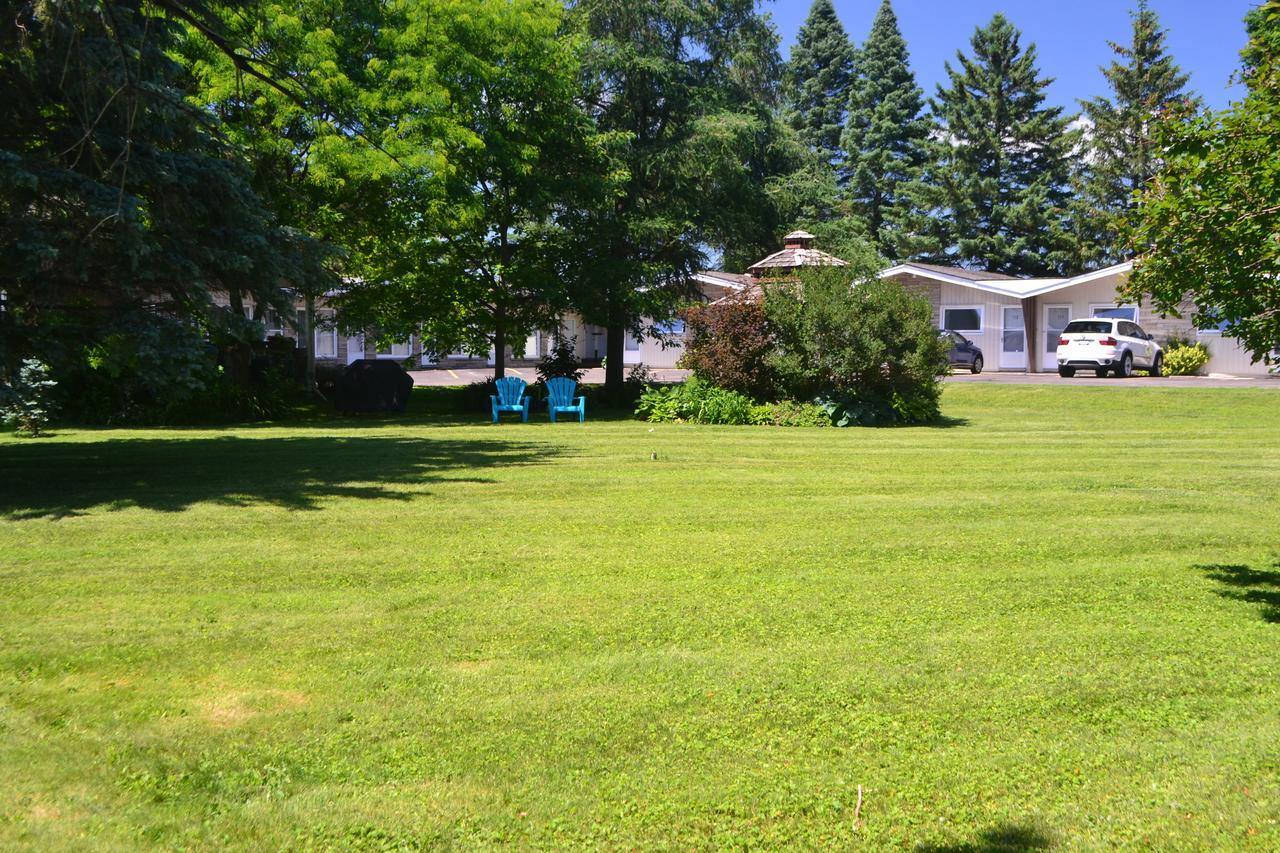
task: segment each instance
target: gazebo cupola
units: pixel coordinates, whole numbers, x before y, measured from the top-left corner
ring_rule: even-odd
[[[754,278],[775,278],[791,276],[799,267],[831,266],[847,266],[846,262],[832,255],[813,248],[814,235],[806,231],[798,230],[785,235],[783,249],[763,259],[750,267],[748,271]]]

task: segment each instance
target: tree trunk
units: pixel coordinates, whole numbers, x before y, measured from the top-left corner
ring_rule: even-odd
[[[493,339],[494,351],[494,380],[505,377],[505,357],[506,339],[505,318],[503,312],[499,311],[495,316],[496,320]]]
[[[247,342],[235,338],[223,348],[223,358],[225,375],[230,382],[243,387],[250,383],[252,350]],[[245,317],[243,297],[240,292],[232,290],[229,295],[231,312],[242,321]]]
[[[605,389],[607,397],[615,401],[621,400],[625,378],[624,368],[626,328],[625,318],[619,306],[615,305],[610,308],[607,330],[606,354]]]
[[[315,338],[315,309],[313,296],[306,295],[304,305],[304,328],[300,333],[305,336],[305,357],[304,380],[308,395],[320,396],[316,379]]]

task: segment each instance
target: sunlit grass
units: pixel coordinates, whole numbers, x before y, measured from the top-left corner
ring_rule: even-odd
[[[950,386],[943,404],[950,428],[823,430],[657,426],[626,420],[488,425],[483,417],[302,423],[226,430],[63,431],[47,440],[0,439],[0,847],[396,847],[493,845],[654,847],[967,845],[1274,849],[1280,845],[1280,448],[1280,396],[1267,390],[1125,388]]]

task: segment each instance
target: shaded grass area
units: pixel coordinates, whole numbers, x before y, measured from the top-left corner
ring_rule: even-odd
[[[1275,849],[1280,842],[1280,627],[1274,620],[1280,453],[1272,391],[951,385],[943,402],[954,429],[830,430],[657,426],[626,420],[498,425],[422,407],[405,419],[321,420],[229,430],[63,431],[52,440],[0,439],[0,786],[0,846],[420,848],[433,846],[842,847],[995,850],[1105,847]]]

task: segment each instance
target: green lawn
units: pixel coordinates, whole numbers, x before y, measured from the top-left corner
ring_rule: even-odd
[[[949,428],[819,430],[656,426],[623,419],[494,426],[432,416],[217,430],[62,431],[47,440],[0,439],[0,847],[616,847],[854,846],[968,850],[1038,846],[1280,849],[1280,394],[1265,390],[1124,388],[1120,382],[1098,387],[950,386],[944,399]]]

